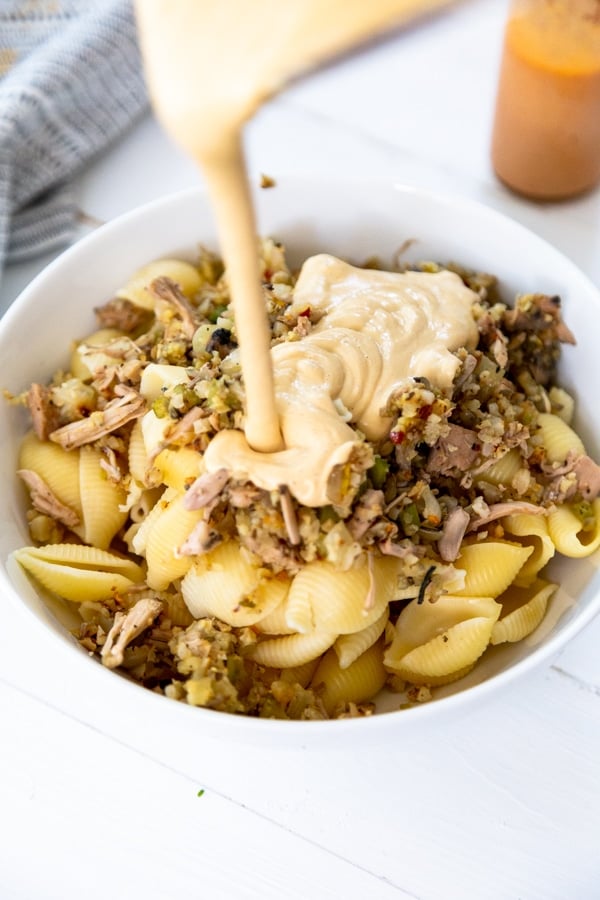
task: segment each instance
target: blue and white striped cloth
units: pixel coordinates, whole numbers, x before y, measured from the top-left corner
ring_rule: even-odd
[[[75,228],[77,211],[69,184],[89,160],[123,133],[148,106],[130,0],[0,0],[0,274],[5,260],[25,259],[68,241]]]

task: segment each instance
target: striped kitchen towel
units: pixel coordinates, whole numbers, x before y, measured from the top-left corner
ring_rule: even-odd
[[[146,108],[147,101],[130,0],[0,0],[0,272],[5,261],[27,258],[64,243],[72,237],[76,223],[76,208],[69,185],[74,175],[101,150],[123,133]]]

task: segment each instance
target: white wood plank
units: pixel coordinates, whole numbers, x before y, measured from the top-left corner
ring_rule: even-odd
[[[182,724],[172,705],[159,733],[143,702],[138,720],[113,705],[114,697],[93,696],[99,685],[86,677],[77,685],[68,683],[68,665],[52,673],[49,657],[42,655],[27,679],[23,661],[13,660],[17,679],[89,723],[224,798],[251,809],[417,897],[461,898],[468,891],[476,897],[591,898],[600,868],[594,848],[600,828],[600,799],[597,792],[600,752],[600,699],[593,688],[551,669],[539,672],[484,706],[453,716],[442,716],[433,728],[426,725],[389,735],[384,743],[353,747],[343,740],[331,750],[272,746],[268,750],[220,742]]]
[[[349,897],[411,898],[408,894],[265,819],[206,789],[203,796],[197,797],[205,783],[176,772],[122,746],[10,688],[0,684],[0,715],[3,721],[18,721],[19,727],[4,735],[0,756],[0,795],[3,812],[0,828],[0,897],[4,900],[56,900],[72,898],[165,898],[175,896],[204,896],[226,900],[231,897],[305,900],[308,896],[333,900],[340,892]]]

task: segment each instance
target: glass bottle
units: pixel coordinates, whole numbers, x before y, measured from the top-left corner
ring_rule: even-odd
[[[590,190],[600,179],[600,0],[512,0],[506,26],[492,138],[492,163],[497,176],[511,189],[530,198],[545,200],[563,199]]]

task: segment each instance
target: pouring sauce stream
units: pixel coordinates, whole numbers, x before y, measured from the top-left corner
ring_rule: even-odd
[[[376,4],[359,0],[258,0],[252,4],[239,0],[219,0],[208,4],[195,0],[136,0],[135,5],[146,76],[155,113],[168,134],[199,164],[203,172],[214,209],[221,248],[229,279],[246,394],[245,436],[252,450],[265,453],[283,449],[275,396],[270,345],[270,334],[259,277],[257,232],[242,146],[242,128],[260,105],[294,77],[408,19],[441,6],[449,0],[377,0]]]

